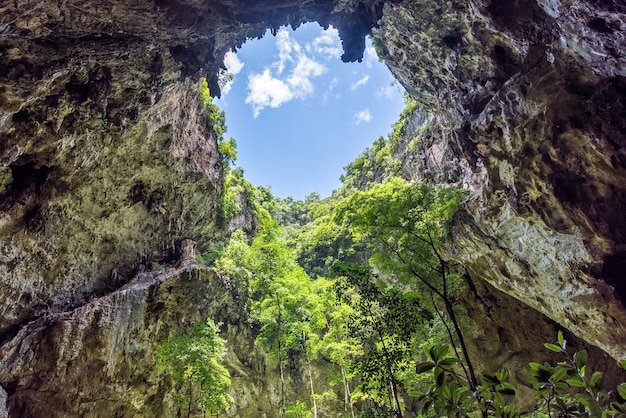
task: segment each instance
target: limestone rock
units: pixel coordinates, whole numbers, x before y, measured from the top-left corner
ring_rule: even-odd
[[[415,151],[398,150],[405,157],[404,176],[439,183],[453,183],[473,191],[466,208],[468,215],[457,226],[452,253],[476,280],[484,280],[535,309],[616,358],[626,358],[626,313],[624,309],[624,263],[626,184],[626,126],[625,51],[626,8],[616,3],[601,4],[583,1],[462,2],[421,0],[386,5],[379,28],[373,32],[383,40],[384,59],[398,78],[429,111],[427,116],[418,109],[413,117],[430,128],[418,130],[408,141],[420,136]]]

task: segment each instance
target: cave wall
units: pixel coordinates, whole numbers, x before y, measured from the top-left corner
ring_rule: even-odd
[[[277,369],[269,365],[263,349],[254,345],[254,329],[247,320],[245,306],[233,293],[227,283],[217,272],[187,259],[176,265],[162,270],[139,273],[121,288],[94,299],[75,309],[48,315],[24,326],[14,338],[0,349],[0,379],[8,395],[7,409],[12,417],[160,417],[177,415],[176,403],[172,396],[172,382],[166,375],[153,373],[157,343],[166,339],[171,332],[187,332],[192,325],[210,318],[221,324],[221,335],[226,340],[227,352],[223,361],[231,374],[233,403],[225,414],[232,417],[255,418],[262,416],[273,416],[280,402],[280,380]],[[286,378],[290,399],[305,399],[308,394],[308,380],[298,372],[303,369],[295,358]],[[314,378],[318,388],[329,388],[323,376],[328,365],[320,363]],[[342,407],[331,403],[324,406],[334,412]]]
[[[212,93],[219,94],[218,73],[224,52],[270,28],[310,21],[339,28],[347,61],[361,58],[365,34],[372,30],[383,41],[382,57],[400,82],[422,105],[415,117],[431,125],[417,147],[405,153],[405,173],[409,178],[460,185],[473,190],[464,215],[455,226],[456,245],[450,251],[475,281],[485,281],[618,359],[626,356],[626,317],[624,311],[625,204],[626,7],[618,1],[555,0],[477,1],[436,0],[356,1],[139,0],[135,2],[53,1],[4,2],[0,7],[0,387],[0,404],[6,392],[8,409],[16,416],[38,416],[40,407],[55,405],[52,415],[88,416],[89,410],[122,407],[122,416],[157,416],[166,388],[150,371],[155,340],[167,330],[179,330],[196,307],[183,304],[185,296],[208,290],[198,281],[170,289],[181,304],[168,316],[154,310],[149,295],[163,293],[161,276],[148,270],[181,257],[180,242],[192,238],[200,249],[223,236],[217,210],[224,176],[214,137],[197,95],[200,77],[207,76]],[[269,384],[263,380],[243,397],[261,403]],[[136,286],[149,276],[152,284],[139,290]],[[97,388],[106,388],[106,396],[96,398]],[[68,389],[91,387],[83,394]]]
[[[580,337],[618,358],[626,357],[626,318],[624,308],[624,246],[626,190],[625,144],[626,138],[626,71],[625,6],[617,2],[557,1],[528,1],[494,2],[414,1],[385,6],[380,28],[373,32],[383,40],[385,61],[410,93],[422,104],[413,117],[424,129],[415,151],[398,150],[403,155],[405,176],[426,181],[458,184],[473,191],[464,215],[456,225],[452,254],[476,280],[484,280],[542,313]]]

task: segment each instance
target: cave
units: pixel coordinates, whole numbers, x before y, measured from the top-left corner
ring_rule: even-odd
[[[457,185],[470,191],[462,212],[454,219],[455,240],[446,253],[462,266],[477,290],[466,296],[467,309],[478,318],[471,341],[491,367],[528,362],[530,340],[541,346],[560,327],[577,338],[576,345],[598,351],[603,364],[626,357],[626,311],[624,307],[624,237],[626,112],[625,9],[619,2],[576,0],[549,2],[535,0],[475,2],[416,0],[280,1],[154,0],[97,2],[45,0],[38,2],[13,2],[0,6],[0,262],[0,335],[7,336],[0,349],[0,417],[79,416],[160,416],[169,389],[152,370],[155,341],[195,317],[213,315],[235,330],[229,337],[238,348],[229,360],[245,392],[230,416],[252,417],[275,411],[261,389],[272,382],[245,376],[266,366],[231,294],[216,274],[194,270],[190,260],[183,258],[166,273],[158,268],[189,240],[204,249],[227,236],[218,216],[225,175],[215,136],[197,104],[200,79],[207,78],[212,94],[220,96],[219,76],[225,53],[270,30],[312,22],[337,28],[342,41],[344,61],[361,61],[367,34],[380,39],[382,60],[418,105],[409,120],[427,136],[402,156],[403,171],[414,181]],[[254,220],[244,213],[238,220],[240,227],[255,230]]]

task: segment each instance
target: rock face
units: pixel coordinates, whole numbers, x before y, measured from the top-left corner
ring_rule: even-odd
[[[279,401],[279,378],[275,370],[266,370],[265,354],[254,346],[253,331],[246,321],[243,307],[237,303],[227,286],[215,272],[187,260],[174,267],[157,272],[140,273],[121,288],[72,310],[47,316],[31,322],[20,330],[14,339],[2,347],[2,367],[0,377],[10,395],[8,405],[11,416],[54,417],[72,416],[89,417],[117,416],[122,417],[160,417],[177,415],[170,396],[171,382],[156,374],[145,372],[154,369],[156,342],[166,339],[170,331],[202,321],[209,317],[222,321],[222,335],[227,341],[228,351],[224,359],[232,377],[235,402],[228,412],[228,416],[247,417],[272,416]],[[306,392],[306,385],[301,385],[302,391]]]
[[[458,225],[454,253],[475,279],[482,279],[537,310],[616,358],[626,357],[626,318],[624,310],[624,205],[626,201],[625,163],[626,49],[626,9],[622,4],[578,1],[459,2],[419,1],[386,6],[380,28],[374,33],[384,41],[385,60],[405,86],[432,113],[419,123],[436,125],[408,158],[405,169],[414,177],[431,181],[457,183],[474,191],[467,208],[468,216]]]
[[[553,0],[486,1],[414,0],[214,1],[210,0],[68,1],[12,1],[0,5],[0,348],[0,404],[6,391],[8,414],[17,416],[89,416],[97,411],[119,411],[120,416],[159,416],[167,386],[150,373],[156,339],[199,315],[185,297],[207,289],[199,279],[183,285],[183,270],[170,288],[167,276],[144,272],[153,262],[167,263],[181,257],[181,241],[192,238],[201,249],[224,236],[217,211],[224,177],[215,137],[197,97],[200,77],[206,75],[212,92],[219,93],[218,74],[224,52],[271,27],[313,21],[339,28],[347,61],[361,58],[364,38],[372,29],[383,45],[382,56],[399,80],[430,112],[414,116],[433,126],[414,150],[404,150],[406,174],[415,178],[459,184],[472,189],[472,196],[455,229],[458,240],[452,251],[475,281],[484,280],[617,358],[626,357],[625,271],[626,241],[626,7],[619,1]],[[246,392],[237,415],[272,391],[266,388]],[[155,300],[169,292],[179,296],[175,312],[163,312]],[[230,367],[243,370],[242,379],[255,379],[231,357]],[[257,417],[272,410],[262,406]]]

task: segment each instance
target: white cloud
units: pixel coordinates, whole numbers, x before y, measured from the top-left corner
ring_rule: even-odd
[[[229,50],[225,55],[223,60],[226,70],[220,70],[220,74],[218,76],[221,92],[223,96],[227,95],[231,89],[235,79],[235,75],[239,73],[243,69],[244,65],[233,51]]]
[[[337,29],[330,27],[325,30],[309,44],[307,44],[307,50],[311,51],[317,54],[322,55],[327,58],[340,58],[343,52]]]
[[[231,49],[224,55],[224,64],[229,73],[235,75],[239,73],[242,69],[244,67],[244,63],[241,62],[235,53]]]
[[[370,113],[369,109],[365,109],[354,114],[354,116],[355,124],[358,125],[362,123],[366,123],[370,121],[371,121],[372,117]]]
[[[365,52],[365,63],[368,68],[371,68],[379,59],[374,47],[371,44],[366,47]]]
[[[376,97],[379,98],[389,99],[389,100],[393,99],[394,94],[396,91],[396,87],[393,83],[388,85],[380,88],[376,93]]]
[[[322,75],[327,69],[321,64],[304,55],[299,55],[298,62],[287,79],[287,82],[294,91],[294,95],[300,98],[305,98],[314,93],[314,87],[311,81],[311,77],[316,77]]]
[[[269,107],[276,108],[293,99],[304,99],[314,94],[315,87],[312,79],[321,75],[328,70],[325,66],[306,54],[302,47],[294,40],[290,36],[288,31],[284,29],[278,32],[276,36],[276,45],[279,52],[277,60],[264,70],[261,74],[257,73],[249,76],[248,83],[249,92],[245,102],[252,107],[254,117],[257,117],[264,108]]]
[[[294,95],[289,86],[281,80],[271,76],[269,69],[266,69],[262,74],[253,74],[249,76],[248,83],[249,93],[245,100],[245,103],[251,105],[254,117],[257,118],[261,110],[266,107],[276,108],[292,99]]]
[[[362,86],[366,84],[369,80],[369,75],[366,75],[364,76],[356,82],[351,85],[351,90],[353,91]]]
[[[340,81],[336,78],[338,77],[333,77],[333,79],[331,81],[329,88],[329,90],[332,90],[338,86],[339,82]]]
[[[281,75],[285,68],[285,67],[288,62],[293,62],[293,53],[301,53],[301,48],[297,41],[291,39],[289,32],[285,29],[278,30],[276,37],[276,46],[279,52],[279,61],[273,64],[277,69],[277,73]]]

